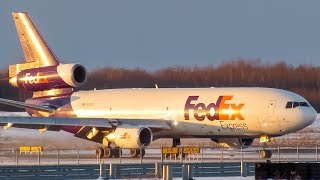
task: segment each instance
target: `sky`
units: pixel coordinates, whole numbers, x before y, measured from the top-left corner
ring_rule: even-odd
[[[132,68],[140,67],[151,71],[170,66],[197,66],[218,65],[226,61],[240,58],[253,59],[261,59],[263,63],[274,63],[283,61],[293,65],[306,64],[320,66],[320,1],[276,0],[263,1],[253,0],[200,0],[163,0],[159,1],[147,0],[107,1],[61,0],[49,1],[37,0],[19,1],[12,0],[0,2],[0,69],[5,69],[9,64],[13,64],[20,60],[23,55],[12,18],[11,12],[18,11],[28,12],[34,22],[58,58],[64,63],[79,63],[85,66],[90,70],[107,66],[115,67]]]

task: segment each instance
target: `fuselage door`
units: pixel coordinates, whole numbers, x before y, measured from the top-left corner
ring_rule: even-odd
[[[276,101],[275,100],[271,100],[269,101],[268,110],[268,117],[272,117],[274,114],[274,109]]]
[[[275,114],[275,106],[276,100],[270,100],[268,106],[266,110],[266,114],[265,114],[259,118],[258,117],[259,121],[260,127],[268,127],[272,128],[279,127],[280,124],[279,124],[277,116]]]

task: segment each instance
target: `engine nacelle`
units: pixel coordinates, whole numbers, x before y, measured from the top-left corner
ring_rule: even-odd
[[[211,140],[217,143],[223,147],[228,147],[239,148],[243,147],[241,148],[246,148],[253,144],[253,140],[255,139],[249,138],[221,138],[217,139],[211,138]]]
[[[114,132],[109,133],[106,137],[107,141],[115,143],[118,147],[125,148],[139,148],[142,146],[147,146],[152,142],[153,136],[152,132],[149,128],[145,127],[131,126],[126,126],[124,127],[120,127],[116,128]]]
[[[10,84],[17,87],[22,88],[28,91],[40,91],[52,89],[63,88],[78,87],[85,83],[87,78],[87,74],[86,70],[82,65],[78,64],[60,64],[57,66],[53,66],[43,67],[28,69],[23,70],[9,80]]]

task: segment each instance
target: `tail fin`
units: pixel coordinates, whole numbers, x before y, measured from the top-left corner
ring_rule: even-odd
[[[55,56],[35,26],[27,13],[23,12],[15,12],[17,13],[12,13],[21,44],[24,54],[26,62],[21,64],[9,65],[9,83],[14,86],[25,90],[33,92],[33,97],[52,96],[71,93],[73,87],[77,87],[81,85],[85,82],[87,75],[85,68],[79,64],[60,64]]]
[[[57,59],[44,40],[34,24],[27,13],[23,12],[15,12],[12,13],[15,24],[19,37],[20,41],[25,57],[26,63],[20,64],[11,65],[9,68],[9,77],[12,77],[16,75],[21,71],[27,69],[42,67],[53,66],[60,64]]]

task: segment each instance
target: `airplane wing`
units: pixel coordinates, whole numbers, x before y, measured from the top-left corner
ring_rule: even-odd
[[[108,120],[109,119],[97,118],[69,118],[63,117],[65,118],[59,117],[21,117],[7,116],[3,116],[1,117],[0,118],[0,123],[6,123],[6,124],[10,123],[14,124],[33,125],[43,125],[52,126],[50,125],[57,126],[55,125],[64,126],[84,126],[95,127],[112,128],[112,126]]]
[[[101,131],[113,129],[118,125],[125,124],[143,126],[150,128],[154,132],[161,130],[166,130],[171,129],[170,125],[167,121],[163,120],[155,120],[127,119],[118,119],[96,118],[77,118],[55,117],[32,117],[10,116],[0,116],[0,125],[7,129],[11,127],[20,128],[34,129],[38,129],[40,133],[47,131],[60,131],[62,126],[76,126],[81,128],[73,135],[76,137],[96,142],[101,143],[103,137]],[[98,134],[94,134],[97,129]]]
[[[141,126],[145,126],[150,128],[159,129],[171,129],[171,128],[168,122],[164,120],[159,120],[151,119],[153,120],[141,119],[119,119],[97,118],[78,118],[56,117],[31,117],[11,116],[0,116],[0,124],[4,124],[25,125],[30,125],[53,126],[77,126],[82,127],[87,126],[85,127],[108,128],[112,128],[115,126],[112,124],[125,124]]]

